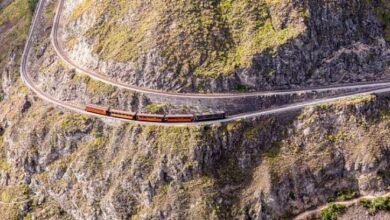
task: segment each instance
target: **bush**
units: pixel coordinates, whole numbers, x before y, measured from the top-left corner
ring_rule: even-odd
[[[341,201],[350,200],[355,198],[359,195],[356,191],[349,189],[347,190],[342,191],[338,193],[337,194],[336,199],[337,201]]]
[[[235,90],[239,92],[247,92],[251,90],[252,89],[251,86],[246,85],[242,84],[239,84],[235,86]]]
[[[37,4],[38,2],[38,0],[28,0],[28,5],[31,12],[34,12]]]
[[[164,111],[164,105],[160,104],[153,103],[148,105],[145,108],[148,112],[153,113],[163,113]]]
[[[320,213],[321,219],[326,220],[336,220],[338,215],[342,214],[345,212],[346,208],[344,205],[334,204],[330,204],[328,207],[322,210],[321,211]]]
[[[367,199],[363,199],[361,200],[361,204],[368,210],[370,214],[375,214],[377,211],[382,210],[386,210],[390,211],[390,197],[379,197],[371,200]]]

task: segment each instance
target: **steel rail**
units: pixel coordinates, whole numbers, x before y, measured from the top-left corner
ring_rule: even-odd
[[[325,98],[302,102],[279,107],[272,108],[267,110],[263,110],[256,112],[234,115],[229,116],[225,119],[212,121],[202,122],[180,123],[145,122],[122,119],[92,113],[85,111],[84,107],[76,104],[55,99],[55,98],[47,94],[37,87],[28,72],[28,62],[33,41],[34,31],[38,21],[38,19],[41,15],[43,10],[44,4],[47,0],[40,0],[35,11],[30,29],[25,47],[22,56],[21,66],[20,67],[21,77],[25,85],[33,91],[40,98],[57,106],[79,113],[106,119],[127,122],[134,122],[140,124],[151,125],[172,126],[209,125],[219,123],[224,123],[239,120],[269,115],[301,109],[305,107],[327,103],[336,101],[356,96],[357,95],[367,95],[375,93],[385,93],[390,92],[390,88],[377,89],[372,91],[358,92],[351,94],[338,96],[338,97]],[[388,86],[390,83],[381,83],[380,86]],[[362,88],[361,86],[356,88]]]
[[[64,4],[65,0],[59,0],[56,11],[51,34],[51,42],[57,55],[66,63],[80,73],[88,76],[91,78],[116,87],[129,90],[135,92],[160,96],[163,97],[198,99],[215,99],[238,98],[278,95],[297,94],[306,93],[316,91],[316,92],[331,91],[362,88],[371,88],[381,86],[386,86],[390,85],[390,81],[386,81],[366,83],[353,83],[342,85],[337,85],[303,89],[281,90],[246,93],[221,93],[207,94],[185,93],[166,92],[132,85],[127,84],[116,80],[101,73],[89,69],[78,64],[68,57],[59,39],[59,31]]]

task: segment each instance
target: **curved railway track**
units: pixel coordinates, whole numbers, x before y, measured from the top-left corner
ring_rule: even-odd
[[[349,88],[374,88],[380,86],[387,88],[376,89],[371,91],[361,92],[335,97],[319,99],[292,104],[261,111],[229,116],[225,119],[213,121],[203,122],[175,123],[148,122],[132,121],[141,124],[151,124],[167,126],[177,126],[202,125],[227,122],[273,114],[302,109],[303,108],[309,106],[327,103],[347,98],[353,97],[357,95],[366,95],[376,93],[381,93],[390,92],[390,82],[380,82],[362,85],[356,85],[322,88],[316,90],[316,91],[325,90],[337,90]],[[35,11],[22,58],[20,69],[23,82],[40,98],[57,106],[62,107],[75,112],[112,120],[123,121],[129,122],[129,120],[109,117],[92,113],[85,111],[85,107],[74,103],[58,100],[44,92],[36,86],[28,71],[28,62],[33,40],[34,33],[38,20],[42,13],[46,0],[40,0]],[[270,92],[250,94],[213,95],[200,95],[200,96],[205,98],[236,97],[241,97],[257,95],[282,94],[286,94],[301,93],[307,91],[313,91],[313,89],[308,90],[302,90],[286,91]],[[195,97],[199,98],[199,95],[181,94],[173,94],[151,90],[146,90],[133,90],[138,92],[161,95],[166,95],[175,97],[188,98]],[[57,42],[53,36],[56,36],[57,28],[53,26],[53,32],[52,37],[53,43]],[[60,0],[57,11],[61,9],[64,0]],[[58,25],[59,14],[57,14],[54,24]],[[59,57],[64,54],[58,53]],[[119,84],[118,87],[122,87]]]
[[[344,95],[336,97],[326,98],[298,103],[288,105],[261,111],[230,116],[222,120],[203,122],[177,123],[171,123],[130,121],[141,124],[150,124],[166,126],[180,126],[203,125],[228,122],[238,120],[274,114],[301,109],[308,106],[323,104],[336,101],[347,98],[353,97],[357,95],[366,95],[376,93],[385,93],[390,92],[390,82],[380,82],[368,84],[331,87],[315,89],[316,91],[329,90],[336,90],[350,88],[372,88],[380,86],[385,86],[387,87],[366,92],[359,92],[352,94]],[[84,106],[58,100],[44,92],[36,86],[28,71],[28,62],[33,40],[34,32],[38,20],[42,13],[46,0],[40,0],[35,11],[25,47],[23,52],[20,70],[22,79],[25,85],[35,93],[40,98],[55,105],[75,112],[105,119],[129,122],[129,120],[116,118],[95,114],[85,111]],[[313,91],[313,89],[305,90],[297,90],[269,92],[245,94],[222,94],[207,95],[185,94],[175,94],[134,87],[127,85],[119,84],[109,79],[100,78],[101,76],[72,64],[72,61],[67,58],[61,51],[56,37],[59,21],[58,21],[60,13],[57,13],[53,28],[52,41],[58,55],[70,65],[93,78],[119,87],[129,89],[137,92],[175,97],[190,98],[217,98],[257,96],[261,95],[280,94],[289,94],[308,91]],[[324,205],[312,210],[305,211],[294,219],[304,219],[316,213],[327,206]],[[373,196],[365,196],[354,200],[336,203],[339,204],[350,205],[358,202],[364,198],[373,198]],[[61,10],[64,0],[61,0],[57,10]],[[389,192],[386,196],[390,196]]]
[[[344,89],[371,88],[381,86],[385,86],[390,85],[390,81],[375,82],[369,83],[355,83],[351,84],[327,86],[305,89],[283,90],[267,91],[263,92],[241,93],[219,93],[207,94],[185,93],[179,93],[160,91],[142,87],[127,84],[116,80],[108,76],[80,65],[73,60],[67,55],[59,38],[59,32],[61,20],[61,17],[65,0],[59,0],[53,23],[51,35],[51,42],[56,53],[64,62],[79,72],[88,76],[91,78],[116,87],[129,90],[135,92],[175,98],[213,99],[240,98],[260,96],[271,95],[280,95],[306,93],[314,91],[318,92],[333,91]]]

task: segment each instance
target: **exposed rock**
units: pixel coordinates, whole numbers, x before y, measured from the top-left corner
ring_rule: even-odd
[[[382,192],[388,189],[390,182],[390,130],[389,95],[359,97],[330,104],[311,107],[300,111],[210,126],[170,127],[148,126],[98,119],[65,111],[55,107],[37,98],[23,86],[18,74],[21,50],[20,39],[15,39],[16,45],[6,44],[0,50],[12,51],[0,68],[4,98],[0,103],[0,170],[1,218],[8,219],[207,219],[274,219],[289,218],[306,210],[326,203],[342,191],[351,190],[361,194]],[[371,52],[378,52],[378,57],[386,48],[375,38],[383,34],[375,17],[359,1],[319,3],[319,8],[309,1],[310,13],[322,15],[312,17],[326,35],[318,47],[337,46],[348,48],[336,53],[333,48],[324,49],[330,66],[337,63],[336,69],[376,71],[379,64],[385,68],[386,62],[379,62],[376,58],[369,64],[356,65],[356,62],[365,62]],[[112,91],[108,88],[92,92],[87,89],[89,79],[83,79],[56,59],[48,43],[47,35],[50,29],[45,22],[51,18],[49,13],[44,16],[41,28],[42,42],[48,46],[35,47],[32,69],[43,68],[32,72],[38,85],[51,94],[57,94],[57,98],[85,101],[89,98],[95,98],[96,102],[111,103],[111,93],[125,109],[150,104],[145,97],[121,91]],[[285,19],[272,21],[278,29],[290,23],[301,23],[301,17],[285,16],[289,11],[303,3],[283,1],[269,10]],[[274,62],[284,71],[285,65],[282,55],[293,59],[297,50],[301,51],[307,44],[295,39],[279,48]],[[349,209],[343,218],[370,219],[360,207]],[[366,32],[355,31],[356,20],[369,23]],[[345,18],[344,23],[334,26],[322,24],[326,20],[335,21],[340,17]],[[322,49],[315,48],[306,57],[321,57]],[[29,12],[25,11],[14,18],[23,21],[29,19]],[[350,13],[352,3],[362,15],[359,19]],[[378,212],[376,218],[388,218],[388,213]],[[279,77],[278,83],[289,82],[289,78]],[[289,72],[301,69],[297,58],[297,69],[290,67]],[[59,82],[68,82],[74,79],[73,83],[54,86]],[[351,66],[339,60],[353,60]],[[300,82],[302,75],[290,75]],[[330,30],[334,30],[335,39],[331,38]],[[49,1],[47,7],[54,7],[53,1]],[[23,6],[25,1],[14,0]],[[327,77],[324,82],[337,78]],[[28,31],[26,24],[22,36]],[[352,44],[354,37],[360,39]],[[301,45],[296,50],[294,44]],[[372,35],[375,39],[365,38]],[[0,33],[1,40],[5,33]],[[345,22],[352,25],[344,26]]]
[[[120,3],[80,0],[78,1],[66,1],[63,22],[65,26],[60,33],[63,42],[67,45],[70,58],[83,65],[126,83],[163,90],[213,92],[239,90],[264,90],[279,88],[295,88],[351,82],[360,82],[377,80],[389,76],[389,42],[388,34],[390,25],[388,20],[389,14],[388,3],[384,1],[317,1],[285,0],[276,2],[267,0],[211,1],[192,0],[182,4],[179,0],[166,4],[159,1],[134,4],[125,1]],[[114,4],[118,4],[115,10],[111,10]]]

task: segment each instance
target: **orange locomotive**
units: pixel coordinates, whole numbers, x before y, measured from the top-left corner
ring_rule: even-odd
[[[225,112],[209,113],[193,115],[194,114],[180,114],[174,115],[152,114],[138,113],[116,110],[108,108],[110,107],[105,107],[93,105],[88,105],[85,107],[85,111],[101,115],[111,116],[112,117],[126,119],[131,120],[135,120],[149,122],[165,122],[169,123],[186,122],[207,121],[223,119],[226,118]]]

